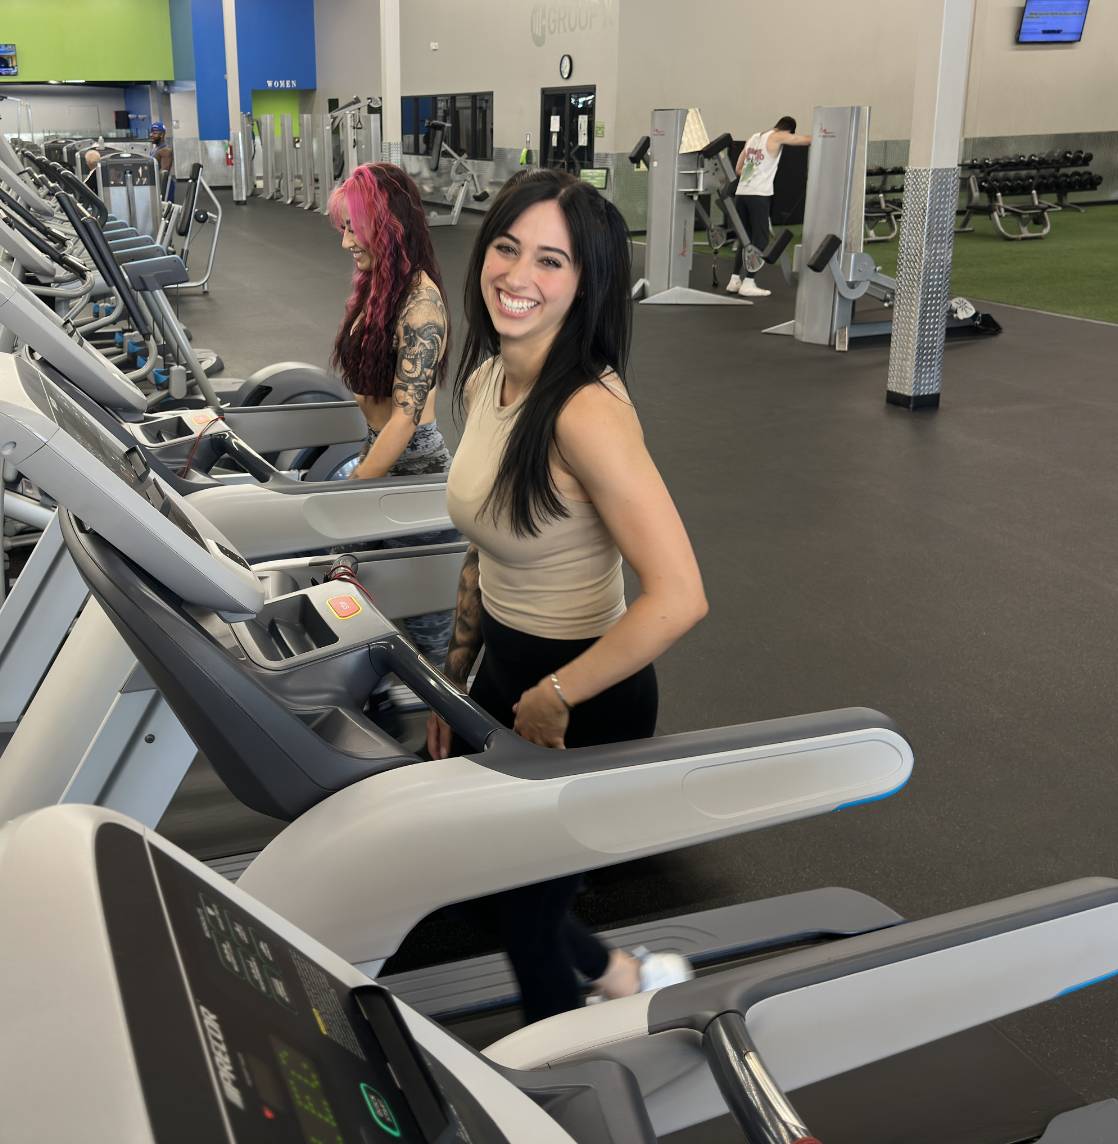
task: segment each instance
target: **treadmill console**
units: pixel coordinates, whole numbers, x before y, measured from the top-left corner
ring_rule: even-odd
[[[108,823],[96,831],[95,858],[106,928],[144,1100],[156,1140],[228,1140],[243,1144],[443,1144],[504,1141],[505,1137],[461,1088],[448,1100],[431,1070],[433,1062],[417,1047],[390,993],[374,984],[353,990],[269,927],[161,849],[147,847],[138,832]],[[204,1090],[213,1093],[213,1100],[198,1099]]]
[[[26,391],[35,399],[41,410],[97,459],[133,488],[150,500],[144,490],[144,480],[149,474],[147,462],[137,448],[123,452],[119,443],[56,387],[46,385],[37,370],[28,363],[17,360],[17,367],[21,372]]]
[[[152,473],[141,449],[118,439],[59,387],[53,384],[36,364],[22,356],[0,355],[0,435],[11,463],[92,532],[96,533],[190,604],[209,608],[230,619],[254,615],[263,603],[263,591],[247,563],[216,528]]]
[[[45,303],[9,272],[0,267],[0,324],[11,330],[25,345],[32,348],[55,367],[63,372],[101,404],[126,416],[142,415],[147,407],[147,399],[141,390],[113,364],[100,354],[71,327],[64,327],[59,318]]]

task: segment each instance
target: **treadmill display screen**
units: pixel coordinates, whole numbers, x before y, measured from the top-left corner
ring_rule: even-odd
[[[149,472],[146,462],[137,450],[126,450],[68,398],[54,387],[44,385],[48,414],[72,438],[128,485],[147,498],[144,488],[144,480]]]
[[[294,1109],[295,1116],[307,1140],[320,1139],[326,1144],[343,1144],[336,1115],[324,1091],[323,1080],[313,1062],[304,1054],[274,1037],[272,1043],[275,1060]]]
[[[177,506],[172,498],[165,496],[153,480],[146,460],[139,447],[126,447],[109,433],[57,386],[49,383],[36,371],[29,370],[20,372],[23,383],[40,407],[64,431],[194,542],[208,551],[207,545],[190,520]]]
[[[154,868],[223,1112],[237,1144],[426,1144],[437,1139],[460,1144],[490,1144],[503,1136],[477,1135],[449,1109],[387,993],[373,985],[355,991],[165,853],[153,849]]]

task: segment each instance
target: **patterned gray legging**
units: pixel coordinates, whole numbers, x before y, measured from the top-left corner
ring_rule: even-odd
[[[445,473],[450,469],[451,455],[435,422],[419,425],[405,450],[389,472],[388,476],[412,476]],[[454,611],[449,609],[406,618],[401,625],[419,651],[435,666],[441,669],[444,663],[453,625]],[[461,535],[453,529],[379,541],[369,547],[384,549],[408,548],[417,545],[442,543],[459,540]],[[378,432],[370,427],[367,452],[378,436]]]

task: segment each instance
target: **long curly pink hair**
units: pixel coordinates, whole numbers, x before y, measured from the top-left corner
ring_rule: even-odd
[[[353,286],[335,342],[331,361],[352,391],[381,401],[391,397],[395,368],[394,337],[398,314],[419,271],[426,272],[445,299],[441,276],[433,251],[429,228],[416,185],[403,169],[387,162],[362,165],[332,193],[328,204],[331,221],[343,231],[347,214],[356,240],[371,257],[371,269],[354,273]],[[441,382],[446,360],[445,353],[436,378]]]

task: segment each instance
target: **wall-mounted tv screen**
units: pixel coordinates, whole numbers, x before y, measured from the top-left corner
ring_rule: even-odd
[[[15,44],[9,43],[0,44],[0,76],[14,76],[18,74],[18,70]]]
[[[1071,43],[1079,42],[1082,38],[1089,0],[1026,0],[1017,37],[1018,44]]]

